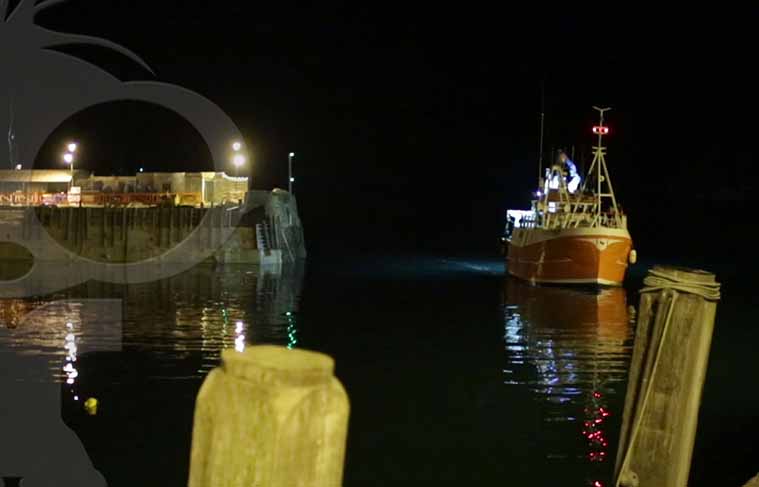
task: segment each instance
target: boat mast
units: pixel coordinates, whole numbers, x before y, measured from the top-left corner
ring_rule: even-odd
[[[596,216],[595,223],[601,225],[601,220],[602,204],[603,198],[610,198],[612,202],[613,214],[617,228],[622,228],[622,222],[620,217],[612,184],[605,160],[606,149],[603,145],[603,136],[609,133],[608,128],[604,124],[604,113],[612,108],[601,108],[593,106],[593,108],[599,112],[600,120],[599,125],[592,130],[598,135],[598,145],[593,148],[595,152],[594,159],[592,166],[595,166],[597,190],[596,195]],[[602,193],[602,183],[607,183],[608,193]]]
[[[541,180],[543,176],[542,171],[544,132],[545,107],[544,90],[544,81],[541,81],[541,102],[540,125],[539,154],[538,159],[538,176],[537,185],[540,191],[541,185]]]
[[[604,113],[611,108],[600,108],[595,106],[592,108],[599,112],[600,122],[599,120],[598,139],[598,144],[595,148],[598,161],[596,165],[596,177],[597,187],[596,198],[597,220],[600,224],[600,218],[602,207],[602,195],[601,191],[602,179],[602,172],[601,168],[604,157],[603,153],[604,149],[602,140],[604,123]]]

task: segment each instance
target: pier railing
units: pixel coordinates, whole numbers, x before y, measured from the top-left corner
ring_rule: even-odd
[[[10,193],[0,193],[0,206],[127,206],[131,205],[156,206],[167,204],[178,206],[190,206],[199,207],[204,205],[211,206],[210,202],[204,202],[201,192],[106,192],[86,191],[72,196],[64,192],[54,193],[30,192],[19,191]],[[231,193],[223,195],[223,200],[230,201],[238,201],[245,198],[243,193]]]

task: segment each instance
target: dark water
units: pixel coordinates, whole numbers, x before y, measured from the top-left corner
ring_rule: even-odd
[[[430,485],[558,485],[577,486],[610,485],[634,328],[629,307],[638,303],[635,293],[644,265],[632,276],[630,288],[597,292],[525,285],[506,277],[498,258],[395,257],[362,257],[336,260],[312,259],[307,267],[267,273],[257,267],[203,267],[158,283],[124,286],[89,283],[45,299],[4,301],[0,308],[5,329],[0,328],[0,345],[53,360],[46,374],[61,383],[63,420],[79,435],[93,461],[112,486],[155,485],[186,485],[194,399],[205,375],[218,363],[220,350],[255,343],[270,343],[321,350],[337,358],[337,374],[349,392],[352,405],[345,486]],[[692,486],[739,485],[755,473],[758,393],[753,389],[756,368],[752,344],[759,339],[748,286],[726,287],[718,318],[694,458]],[[119,299],[109,306],[122,314],[120,333],[79,325],[93,299]],[[97,416],[86,415],[81,402],[93,396],[101,402]]]

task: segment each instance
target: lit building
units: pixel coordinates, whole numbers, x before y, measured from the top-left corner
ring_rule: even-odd
[[[0,170],[0,205],[49,204],[62,204],[60,195],[68,193],[71,186],[80,188],[83,204],[100,204],[107,199],[129,202],[152,201],[150,197],[160,195],[173,197],[177,204],[211,205],[244,200],[249,184],[249,177],[231,177],[221,172],[182,172],[176,173],[154,172],[141,172],[133,176],[98,176],[88,171],[76,170],[73,174],[73,186],[71,170]]]

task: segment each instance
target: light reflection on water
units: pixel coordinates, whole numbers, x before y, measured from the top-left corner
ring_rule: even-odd
[[[148,352],[160,372],[151,375],[153,379],[168,380],[202,379],[218,363],[223,349],[244,350],[246,345],[254,343],[272,343],[293,347],[297,342],[296,320],[304,272],[304,265],[274,269],[251,266],[228,266],[220,268],[203,265],[177,276],[159,282],[131,285],[114,285],[96,282],[87,283],[42,300],[0,300],[0,350],[49,359],[50,366],[47,378],[70,386],[71,397],[78,399],[75,384],[88,373],[77,358],[88,351],[120,351],[125,354]],[[111,307],[120,305],[119,322],[110,327],[92,327],[92,317],[86,318],[80,310],[88,300],[117,299]],[[183,366],[188,360],[198,364],[193,370]]]
[[[353,416],[355,430],[384,438],[386,429],[397,430],[404,441],[439,445],[441,438],[456,443],[452,457],[404,456],[434,465],[450,465],[462,480],[483,464],[481,458],[460,464],[460,451],[481,441],[492,446],[493,463],[487,465],[488,476],[506,472],[537,477],[533,485],[601,485],[608,487],[623,399],[632,338],[625,293],[614,289],[597,294],[566,289],[533,287],[484,272],[486,265],[443,262],[443,271],[434,274],[432,264],[416,277],[413,273],[414,264],[386,266],[350,280],[319,277],[316,304],[308,310],[310,322],[345,315],[351,326],[320,322],[320,331],[351,330],[339,344],[329,343],[349,366],[345,368],[346,383],[353,383],[352,397],[365,408],[381,406],[380,421]],[[303,269],[284,269],[282,274],[268,273],[256,267],[205,267],[156,283],[125,286],[89,283],[44,300],[0,301],[0,351],[6,347],[54,359],[49,373],[63,384],[72,428],[104,450],[100,461],[110,469],[110,479],[127,479],[134,465],[154,465],[163,470],[165,453],[177,449],[180,462],[187,458],[189,427],[183,437],[181,428],[192,424],[192,404],[201,380],[218,363],[221,349],[241,349],[252,343],[274,343],[297,348],[304,337],[299,311]],[[121,298],[123,329],[117,337],[82,326],[83,298]],[[463,356],[471,368],[450,367],[451,372],[465,374],[459,382],[440,381],[453,392],[447,402],[419,391],[424,384],[434,383],[439,374],[429,363],[449,367],[451,354],[461,352],[462,343],[467,344]],[[411,371],[406,378],[390,379],[384,384],[389,390],[400,385],[413,393],[389,394],[378,404],[375,387],[364,385],[386,376],[387,365]],[[363,448],[355,444],[354,479],[378,455],[377,447],[371,442]],[[450,317],[454,333],[439,333],[420,360],[415,356],[425,326],[438,331]],[[409,398],[427,407],[439,428],[408,419]],[[95,419],[84,417],[80,405],[91,394],[102,400],[101,414]],[[120,430],[129,446],[106,450],[112,439],[94,431],[101,420],[103,432]],[[415,322],[400,320],[392,327],[398,311],[409,315],[409,301],[419,310],[426,306],[438,312],[411,314]],[[76,377],[69,391],[66,357],[74,358],[69,334],[74,336]],[[87,351],[117,346],[121,352],[92,357]],[[458,311],[468,307],[489,326],[471,327],[472,314]],[[43,307],[54,299],[69,299],[63,310]],[[155,435],[155,423],[174,428],[170,435]],[[146,452],[141,437],[162,437]],[[397,456],[394,460],[408,469],[397,474],[403,478],[414,467]],[[469,433],[478,416],[489,427]],[[484,340],[492,354],[470,351]],[[360,316],[371,326],[353,327],[354,316]],[[501,302],[496,294],[504,284],[502,316],[496,308]],[[392,459],[396,444],[378,453]],[[500,425],[505,435],[496,437],[489,425]],[[22,318],[36,308],[39,316],[31,321]],[[467,399],[470,390],[478,390],[477,401]],[[313,345],[316,333],[308,333],[306,343]],[[479,379],[478,370],[493,372]],[[181,478],[187,465],[176,467]],[[388,308],[373,321],[378,308]],[[461,432],[454,427],[457,419],[462,421]],[[127,462],[122,451],[133,452]],[[447,303],[439,303],[443,291]],[[469,389],[471,381],[482,381]]]
[[[549,468],[580,473],[585,485],[597,487],[609,485],[613,459],[614,436],[618,432],[624,400],[628,365],[632,350],[633,331],[625,291],[620,288],[589,290],[554,287],[537,287],[512,279],[507,279],[504,298],[504,335],[507,365],[504,369],[504,383],[509,387],[526,388],[540,410],[545,426],[542,431],[542,450]]]

